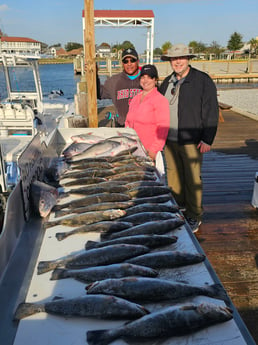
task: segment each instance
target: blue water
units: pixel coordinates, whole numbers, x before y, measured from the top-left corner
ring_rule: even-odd
[[[73,98],[76,91],[77,84],[80,80],[80,76],[74,74],[73,65],[72,63],[70,64],[53,64],[39,65],[39,70],[41,82],[42,90],[44,96],[49,94],[52,90],[56,89],[60,89],[64,92],[64,96],[69,99]],[[24,76],[20,74],[18,68],[13,75],[11,82],[12,82],[12,86],[16,91],[23,90],[25,86],[27,90],[33,90],[32,81],[32,77],[31,73],[27,72]],[[0,69],[0,100],[1,100],[7,97],[5,81],[2,67]]]
[[[42,91],[44,96],[48,95],[51,91],[56,89],[60,89],[64,92],[64,96],[69,99],[73,99],[75,93],[76,95],[77,84],[80,80],[80,75],[74,75],[73,64],[70,64],[53,64],[39,65],[39,69],[42,88]],[[20,73],[18,69],[14,74],[12,81],[13,87],[18,91],[25,86],[27,90],[31,90],[33,88],[32,83],[33,79],[29,72],[25,76]],[[234,88],[258,88],[258,83],[241,83],[237,84],[216,84],[217,89]],[[6,87],[4,79],[3,69],[0,66],[0,101],[7,97],[6,91]],[[103,83],[106,78],[105,76],[101,76],[101,82]]]

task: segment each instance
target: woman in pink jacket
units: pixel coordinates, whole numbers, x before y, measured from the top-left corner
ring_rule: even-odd
[[[150,157],[155,161],[157,153],[163,150],[167,137],[170,121],[169,101],[164,96],[159,93],[156,86],[158,78],[157,70],[155,66],[149,64],[142,67],[140,77],[140,86],[142,87],[142,91],[131,100],[125,123],[125,127],[129,127],[134,129]]]

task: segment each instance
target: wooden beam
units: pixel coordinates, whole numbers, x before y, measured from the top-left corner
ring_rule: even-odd
[[[97,100],[96,81],[96,72],[95,49],[95,45],[94,22],[94,0],[84,0],[84,10],[85,28],[84,37],[85,59],[85,67],[86,65],[85,73],[87,89],[87,102],[88,112],[89,126],[94,128],[98,127]]]

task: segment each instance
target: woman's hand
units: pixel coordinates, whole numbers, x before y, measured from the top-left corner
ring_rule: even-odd
[[[147,152],[150,158],[154,161],[155,161],[156,157],[156,153],[153,152],[149,150]]]

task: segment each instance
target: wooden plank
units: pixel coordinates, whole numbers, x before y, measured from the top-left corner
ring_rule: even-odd
[[[251,206],[251,201],[253,190],[255,173],[258,169],[258,122],[238,114],[230,110],[222,110],[225,122],[219,124],[217,134],[211,152],[204,155],[202,174],[203,184],[203,195],[204,211],[203,222],[196,236],[216,273],[224,286],[254,339],[258,344],[258,331],[257,326],[258,318],[258,258],[258,210]]]
[[[84,37],[85,59],[85,66],[87,66],[85,73],[86,77],[87,91],[87,101],[88,111],[89,127],[94,128],[98,127],[97,97],[96,84],[96,73],[95,50],[95,45],[94,22],[94,0],[84,0],[84,8],[85,30]]]

